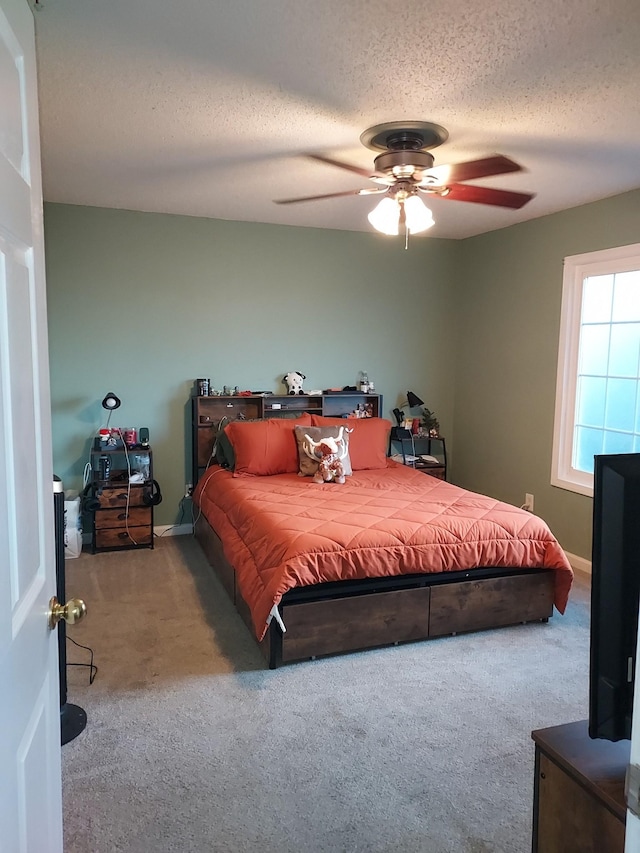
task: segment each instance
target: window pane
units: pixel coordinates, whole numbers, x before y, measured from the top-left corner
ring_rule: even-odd
[[[582,425],[601,427],[604,423],[605,405],[605,398],[607,382],[606,378],[580,377],[578,387],[577,422]]]
[[[604,453],[610,454],[619,453],[626,453],[633,452],[634,436],[630,434],[617,433],[613,432],[605,432],[604,447]]]
[[[576,427],[576,434],[573,467],[579,470],[587,472],[593,472],[594,465],[593,460],[594,455],[603,453],[604,435],[604,431],[590,428],[580,427]]]
[[[619,376],[638,377],[638,364],[640,353],[640,323],[624,323],[611,326],[611,344],[610,348],[608,372],[610,376]]]
[[[564,258],[561,325],[559,346],[551,484],[586,495],[593,494],[593,457],[602,453],[640,452],[640,242],[633,244]]]
[[[636,404],[636,408],[635,427],[634,431],[637,433],[640,433],[640,383],[638,383],[637,391]]]
[[[605,427],[610,429],[621,430],[632,432],[635,424],[635,409],[637,389],[637,379],[609,379],[607,387],[605,414]]]
[[[632,272],[619,273],[615,275],[613,306],[613,312],[612,317],[613,321],[635,321],[640,320],[640,271],[630,271]]]
[[[601,275],[586,278],[583,283],[582,306],[582,323],[596,323],[609,322],[611,317],[614,282],[614,275]]]
[[[585,326],[581,329],[580,343],[579,366],[579,374],[607,375],[608,356],[610,333],[610,325],[603,325]]]

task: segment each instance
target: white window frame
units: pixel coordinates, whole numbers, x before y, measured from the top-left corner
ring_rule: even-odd
[[[640,269],[640,243],[566,257],[564,261],[562,300],[559,343],[552,459],[551,485],[593,497],[593,474],[575,469],[572,465],[578,370],[579,343],[584,279],[593,276],[627,272]]]

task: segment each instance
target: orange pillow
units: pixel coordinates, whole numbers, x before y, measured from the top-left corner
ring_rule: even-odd
[[[391,426],[391,422],[382,418],[335,418],[318,415],[312,415],[313,426],[347,426],[351,431],[349,439],[349,454],[353,470],[387,468],[387,456]]]
[[[296,424],[311,426],[311,416],[305,412],[298,418],[278,418],[256,421],[234,421],[225,426],[225,431],[233,447],[235,459],[234,475],[269,475],[285,473],[296,473],[299,467],[297,445],[294,430]]]

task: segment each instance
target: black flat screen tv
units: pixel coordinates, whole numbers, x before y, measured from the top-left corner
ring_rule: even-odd
[[[589,737],[616,741],[631,738],[636,649],[640,595],[640,453],[595,456],[594,477],[591,612],[589,708]]]

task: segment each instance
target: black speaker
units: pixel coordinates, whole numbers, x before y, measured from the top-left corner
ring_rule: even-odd
[[[139,442],[142,447],[149,447],[149,429],[145,427],[141,427],[139,430]]]
[[[151,480],[151,486],[145,487],[142,498],[144,506],[155,506],[161,503],[162,499],[162,496],[159,484],[156,480]]]
[[[64,745],[79,735],[84,729],[87,723],[87,715],[82,707],[67,702],[66,622],[61,620],[57,623],[60,705],[61,744]],[[56,572],[56,596],[59,602],[64,603],[66,599],[65,578],[65,551],[64,540],[65,536],[64,501],[65,497],[60,477],[54,476],[54,485],[55,558]]]
[[[83,511],[90,513],[100,509],[101,505],[98,495],[95,490],[93,484],[91,483],[86,486],[81,495],[81,506]]]

